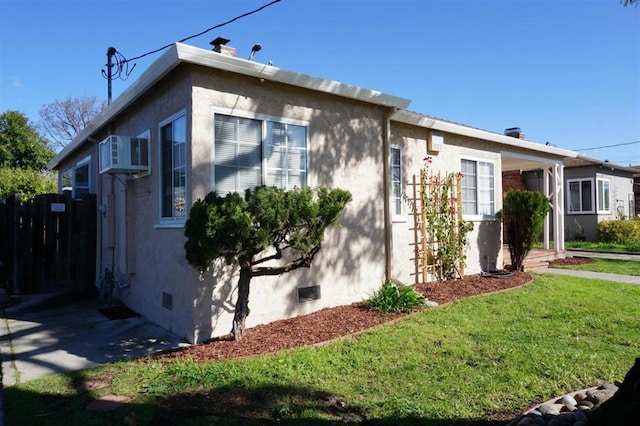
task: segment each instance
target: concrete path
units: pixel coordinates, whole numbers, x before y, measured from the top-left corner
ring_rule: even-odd
[[[541,268],[534,271],[537,273],[544,273],[562,275],[568,275],[578,277],[593,279],[597,279],[617,282],[631,284],[640,285],[640,276],[632,276],[616,274],[585,271],[554,268]]]
[[[614,259],[636,261],[640,262],[640,254],[630,253],[616,253],[604,252],[590,251],[570,250],[566,251],[567,256],[578,257],[586,257],[601,258]]]
[[[568,269],[552,268],[539,268],[534,271],[538,273],[545,273],[561,275],[569,275],[583,278],[598,279],[631,284],[640,285],[640,276],[634,276],[586,271]],[[630,261],[636,261],[640,262],[640,254],[622,253],[597,252],[593,251],[566,250],[567,257],[586,257],[612,259],[616,259]]]
[[[138,357],[186,344],[181,339],[144,318],[138,317],[120,320],[110,320],[97,311],[100,304],[96,299],[70,301],[58,300],[54,302],[41,296],[26,299],[20,304],[4,310],[0,324],[0,355],[2,362],[2,386],[9,386],[54,373],[60,373],[83,369],[124,359]]]

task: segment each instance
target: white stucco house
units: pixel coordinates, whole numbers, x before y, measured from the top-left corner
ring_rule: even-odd
[[[464,171],[464,218],[474,222],[467,254],[466,274],[477,273],[492,265],[503,266],[501,224],[494,216],[502,207],[501,172],[508,170],[541,170],[548,178],[544,190],[550,195],[554,227],[545,228],[545,240],[563,241],[563,160],[576,153],[407,111],[410,101],[376,91],[318,78],[235,57],[230,47],[218,52],[177,43],[167,50],[119,97],[50,162],[49,167],[59,171],[61,189],[63,176],[71,177],[73,194],[96,193],[99,205],[96,284],[111,270],[116,278],[115,296],[135,311],[194,343],[230,332],[238,271],[228,267],[217,267],[202,275],[185,261],[183,228],[193,202],[213,190],[224,193],[262,184],[290,187],[302,185],[336,187],[350,190],[354,197],[341,218],[342,228],[329,230],[313,267],[276,277],[259,277],[252,282],[248,326],[362,300],[389,278],[408,283],[416,282],[414,222],[404,197],[412,179],[423,166],[426,155],[433,158],[432,171]],[[555,244],[555,250],[563,251],[563,244]]]

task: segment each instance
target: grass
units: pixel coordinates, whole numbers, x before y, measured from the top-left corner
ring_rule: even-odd
[[[581,241],[565,241],[565,249],[584,250],[589,250],[609,252],[640,253],[640,242],[624,244],[616,243],[593,242]],[[544,246],[542,242],[534,243],[534,248],[543,248]],[[550,240],[550,248],[554,248],[554,242]]]
[[[612,273],[625,275],[640,276],[640,262],[636,261],[630,261],[615,259],[592,258],[596,262],[592,263],[579,265],[558,265],[553,267],[555,268],[568,269]]]
[[[533,284],[513,291],[461,300],[452,304],[410,315],[401,321],[385,325],[367,333],[319,348],[302,348],[272,355],[219,363],[196,364],[188,360],[163,361],[146,359],[118,363],[64,375],[51,376],[4,389],[6,424],[35,425],[59,424],[61,418],[67,425],[156,424],[208,425],[213,424],[261,424],[265,421],[287,424],[339,424],[341,418],[322,404],[322,395],[342,396],[356,413],[365,412],[379,424],[422,424],[442,425],[450,423],[480,425],[496,413],[518,413],[530,406],[561,394],[600,383],[621,380],[640,351],[640,303],[628,303],[640,299],[640,287],[564,276],[537,275]],[[130,397],[130,405],[111,413],[94,413],[84,409],[87,402],[108,392]]]
[[[587,250],[606,251],[613,252],[617,252],[640,253],[640,242],[624,244],[614,243],[610,243],[598,242],[598,243],[579,241],[565,241],[565,248],[570,249]]]

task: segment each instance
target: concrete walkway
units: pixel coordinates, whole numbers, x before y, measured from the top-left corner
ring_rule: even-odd
[[[605,280],[630,284],[640,285],[640,276],[632,276],[616,274],[585,271],[554,268],[541,268],[534,271],[537,273],[542,273],[562,275],[567,275],[584,278]]]
[[[640,276],[634,276],[606,273],[554,268],[541,268],[534,271],[540,273],[547,273],[561,275],[567,275],[585,278],[605,280],[630,284],[640,285]],[[567,250],[567,257],[586,257],[623,260],[628,261],[635,261],[640,262],[640,254],[624,253],[614,253],[589,251]],[[640,267],[640,263],[637,265]]]
[[[59,300],[38,296],[31,296],[18,305],[4,309],[0,323],[0,355],[2,362],[2,386],[9,386],[51,374],[68,372],[87,368],[124,359],[139,357],[186,344],[181,339],[144,318],[138,317],[119,320],[109,320],[96,309],[102,304],[96,299],[60,301],[61,296],[56,296]]]

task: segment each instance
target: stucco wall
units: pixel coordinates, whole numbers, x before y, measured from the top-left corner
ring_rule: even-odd
[[[159,123],[181,111],[185,111],[188,119],[191,106],[189,73],[178,69],[114,120],[108,128],[103,130],[100,139],[110,134],[130,136],[137,136],[146,131],[150,131],[150,175],[134,178],[123,174],[114,175],[100,174],[98,201],[106,209],[99,222],[101,229],[101,275],[107,269],[112,270],[116,278],[114,296],[144,316],[182,337],[188,338],[193,332],[193,282],[195,274],[188,266],[183,254],[184,237],[182,228],[158,228],[160,214],[159,199]],[[172,310],[162,307],[163,292],[173,296]]]
[[[391,143],[402,148],[404,191],[411,199],[413,195],[412,183],[414,175],[418,183],[420,170],[425,165],[424,158],[428,156],[432,157],[430,168],[431,173],[456,173],[460,171],[462,158],[492,161],[494,165],[495,181],[495,211],[501,210],[502,206],[501,162],[497,147],[492,143],[447,133],[444,134],[444,149],[439,152],[432,152],[427,150],[428,129],[394,122],[391,129]],[[474,230],[468,234],[469,244],[467,251],[465,274],[472,274],[495,267],[501,268],[503,264],[501,245],[501,222],[496,220],[474,220]],[[395,218],[393,226],[393,277],[401,282],[410,283],[420,281],[422,277],[416,276],[414,218],[409,203],[404,203],[402,218]]]
[[[322,249],[316,257],[313,268],[297,270],[277,277],[256,277],[252,282],[250,300],[251,313],[246,321],[249,326],[311,312],[326,307],[350,303],[361,300],[380,285],[384,278],[384,261],[382,147],[382,121],[384,112],[382,108],[252,78],[242,77],[204,68],[193,68],[194,74],[192,129],[193,199],[202,197],[211,190],[211,166],[213,139],[213,117],[215,112],[234,113],[286,118],[308,123],[309,174],[308,185],[313,186],[338,187],[352,191],[353,199],[340,220],[342,227],[326,232]],[[195,314],[197,326],[197,340],[228,333],[230,329],[236,295],[237,271],[217,265],[196,284]],[[321,285],[321,300],[298,303],[297,287]]]

